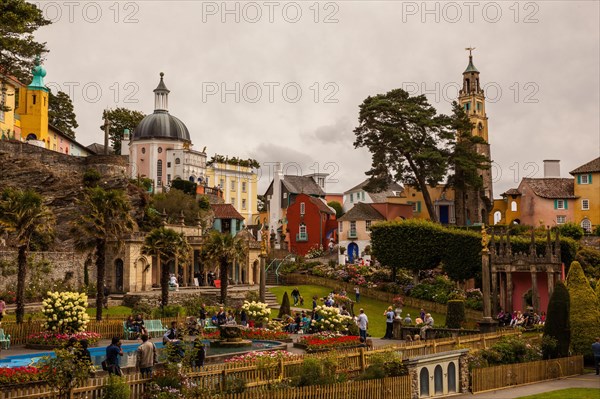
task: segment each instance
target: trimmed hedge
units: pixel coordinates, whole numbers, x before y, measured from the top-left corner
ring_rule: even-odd
[[[462,300],[451,300],[447,302],[447,307],[446,324],[447,328],[452,328],[457,329],[461,328],[466,321],[465,310],[465,302]]]
[[[571,349],[574,354],[582,354],[587,361],[591,361],[593,355],[592,353],[591,346],[600,332],[600,316],[598,310],[598,299],[595,292],[592,289],[579,263],[574,261],[571,265],[566,281],[570,297],[570,314],[571,336]]]
[[[548,359],[568,356],[569,348],[571,339],[570,322],[569,318],[570,312],[570,297],[567,288],[562,281],[558,281],[554,288],[553,293],[549,301],[546,321],[544,327],[544,337],[550,337],[557,341],[555,347],[542,347],[543,351],[544,359]]]
[[[456,281],[462,281],[480,276],[481,267],[481,236],[480,232],[455,228],[447,228],[435,223],[418,219],[411,219],[402,221],[393,221],[374,224],[371,229],[372,255],[385,266],[391,268],[394,275],[399,268],[405,268],[415,271],[431,269],[441,265],[450,278]],[[575,258],[579,245],[575,240],[561,236],[560,240],[562,261],[568,266]],[[511,236],[512,252],[529,252],[530,238],[517,236]],[[546,246],[546,238],[536,238],[536,250],[539,256],[545,254]]]

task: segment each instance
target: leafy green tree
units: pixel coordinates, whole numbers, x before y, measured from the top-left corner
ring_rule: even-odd
[[[32,238],[37,234],[43,235],[53,230],[54,218],[52,212],[44,205],[42,196],[33,190],[22,190],[7,188],[0,195],[0,226],[15,238],[18,250],[17,265],[18,270],[16,300],[17,304],[16,313],[17,323],[22,323],[25,312],[25,291],[27,272],[27,260]]]
[[[561,236],[568,237],[572,238],[576,240],[580,240],[584,235],[584,231],[581,226],[573,222],[569,222],[559,225],[558,228]]]
[[[109,138],[113,148],[116,153],[120,153],[124,130],[129,129],[131,135],[141,121],[146,115],[140,111],[130,110],[126,108],[118,107],[111,110],[103,110],[102,120],[107,119],[111,122],[109,133]],[[104,133],[104,124],[100,128]]]
[[[189,226],[197,226],[200,210],[199,205],[194,196],[189,195],[178,189],[172,188],[166,193],[157,194],[153,196],[151,206],[159,212],[166,212],[167,216],[167,223],[179,224],[182,212],[183,212],[184,220],[185,224]]]
[[[547,315],[544,327],[544,337],[549,337],[556,340],[556,345],[543,348],[543,354],[545,359],[569,356],[568,355],[571,338],[570,323],[569,314],[570,316],[570,299],[569,292],[563,282],[559,281],[555,286],[552,296],[550,298],[547,311]]]
[[[33,3],[22,0],[3,0],[0,5],[0,82],[4,88],[6,76],[13,76],[24,82],[28,82],[31,76],[31,72],[36,57],[48,52],[45,43],[40,43],[35,40],[34,34],[38,28],[50,24],[49,20],[45,19],[41,10]]]
[[[327,205],[335,210],[336,214],[336,218],[339,218],[344,215],[344,213],[342,205],[337,201],[331,201],[327,203]]]
[[[89,376],[92,365],[88,360],[82,360],[76,353],[81,348],[77,348],[73,353],[65,349],[55,350],[55,357],[49,356],[42,358],[38,366],[43,375],[43,380],[51,387],[58,391],[58,398],[63,398],[67,399],[71,397],[70,393],[72,389],[82,385],[86,382]]]
[[[74,112],[74,108],[71,100],[67,93],[60,91],[59,90],[55,96],[51,91],[49,92],[48,117],[49,121],[52,125],[71,138],[75,138],[75,129],[79,126],[76,120],[76,116]]]
[[[571,349],[574,354],[582,354],[589,361],[592,357],[591,346],[600,331],[600,316],[598,310],[598,299],[595,293],[592,289],[579,263],[574,261],[570,267],[567,276],[566,282],[570,297],[570,315],[571,337]]]
[[[599,280],[600,278],[600,250],[596,249],[592,247],[584,247],[578,251],[574,259],[579,262],[583,269],[586,276],[591,279],[592,278]]]
[[[446,324],[447,328],[460,329],[466,321],[465,310],[465,301],[461,300],[449,300],[447,303],[447,309]]]
[[[218,263],[219,267],[221,284],[221,302],[225,305],[227,298],[227,294],[229,275],[229,265],[238,262],[245,261],[247,253],[247,247],[242,238],[238,236],[234,237],[227,233],[221,233],[213,229],[208,235],[205,242],[203,250],[203,259]]]
[[[163,226],[155,229],[146,235],[142,249],[143,254],[156,257],[161,271],[161,301],[163,307],[168,305],[169,297],[169,275],[170,271],[167,264],[171,259],[177,263],[184,263],[189,261],[191,252],[191,248],[186,238],[183,233],[179,233],[172,229],[167,228]]]
[[[395,89],[385,94],[381,94],[365,99],[360,106],[359,117],[359,126],[354,129],[356,136],[355,147],[367,147],[372,155],[371,169],[366,173],[370,178],[367,190],[381,191],[394,181],[400,181],[416,187],[422,192],[430,217],[434,221],[438,221],[428,186],[435,186],[445,179],[448,172],[454,165],[460,165],[464,175],[458,176],[466,183],[472,184],[478,168],[485,168],[487,160],[474,151],[474,142],[470,139],[462,142],[457,146],[457,129],[459,137],[464,137],[473,127],[467,116],[456,103],[452,103],[454,112],[452,116],[438,115],[434,107],[430,105],[424,95],[411,97],[404,89]],[[460,183],[454,179],[455,184]]]
[[[197,184],[193,182],[177,178],[171,181],[171,187],[175,189],[177,189],[184,192],[185,194],[192,195],[195,197],[196,193]]]
[[[110,243],[119,247],[124,236],[133,230],[135,223],[130,214],[131,208],[129,199],[122,190],[106,190],[101,187],[86,188],[82,201],[78,201],[80,215],[73,221],[72,232],[75,242],[75,247],[81,251],[94,251],[97,274],[96,287],[96,319],[100,321],[102,317],[104,294],[103,290],[105,279],[106,266],[105,261],[107,248]]]

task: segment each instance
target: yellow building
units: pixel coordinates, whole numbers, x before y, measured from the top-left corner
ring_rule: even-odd
[[[455,197],[454,190],[444,185],[439,185],[435,187],[428,187],[428,191],[434,206],[438,221],[442,224],[456,224],[455,207],[454,201]],[[423,193],[414,186],[406,185],[399,198],[392,201],[394,203],[398,203],[409,204],[413,206],[413,217],[419,219],[432,220],[425,203]]]
[[[574,176],[574,193],[577,198],[574,210],[574,221],[579,224],[587,232],[592,232],[594,228],[600,224],[600,157],[599,157],[571,171],[570,174]]]
[[[503,199],[495,199],[493,203],[493,209],[489,216],[488,224],[490,225],[503,224],[520,224],[521,215],[521,194],[517,188],[511,188],[501,195]]]
[[[228,163],[227,160],[214,162],[207,166],[206,175],[207,181],[206,186],[216,186],[220,187],[223,193],[223,199],[225,203],[232,204],[235,208],[244,218],[245,225],[250,225],[254,224],[258,214],[257,207],[257,186],[258,178],[256,172],[252,167]]]
[[[36,65],[32,70],[33,78],[31,83],[26,87],[22,86],[19,91],[19,97],[16,111],[20,117],[21,135],[22,139],[29,140],[36,140],[44,143],[45,148],[52,149],[48,132],[49,89],[45,87],[43,79],[46,75],[46,71],[41,65],[38,57],[36,61]]]
[[[20,122],[16,116],[15,118],[15,102],[18,96],[18,90],[23,86],[16,78],[3,75],[2,80],[0,83],[0,137],[7,139],[15,139],[20,140]]]

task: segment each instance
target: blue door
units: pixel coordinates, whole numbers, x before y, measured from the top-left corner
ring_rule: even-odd
[[[353,242],[348,245],[348,259],[349,263],[353,263],[356,258],[358,258],[358,245],[355,243]]]
[[[447,205],[440,205],[439,207],[440,223],[443,224],[448,224],[449,222],[449,206]]]

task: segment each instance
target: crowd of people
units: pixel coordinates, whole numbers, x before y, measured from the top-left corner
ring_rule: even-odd
[[[545,325],[546,313],[542,311],[541,314],[534,312],[532,307],[528,307],[525,312],[518,311],[506,312],[501,308],[496,317],[500,327],[510,327],[514,328],[519,327],[528,328],[537,325]]]

